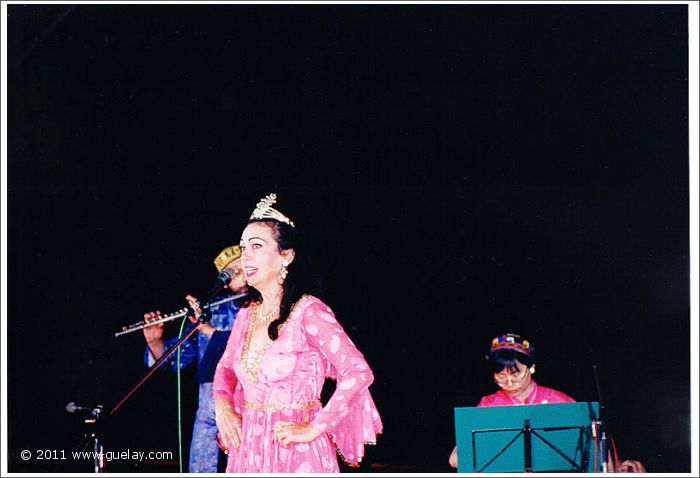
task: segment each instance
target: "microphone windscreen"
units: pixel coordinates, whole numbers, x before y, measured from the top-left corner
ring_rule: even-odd
[[[220,274],[220,276],[226,283],[233,279],[235,277],[236,273],[235,269],[229,268],[225,268]]]

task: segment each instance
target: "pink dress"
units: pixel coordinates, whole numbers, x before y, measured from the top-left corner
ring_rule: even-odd
[[[336,320],[331,309],[316,297],[305,295],[295,304],[277,339],[268,345],[258,357],[249,349],[251,330],[250,319],[254,305],[239,311],[225,351],[217,367],[213,385],[213,398],[227,398],[242,416],[242,430],[241,445],[238,451],[230,450],[226,473],[257,472],[281,473],[288,472],[339,472],[336,450],[349,465],[357,465],[364,455],[364,445],[376,442],[377,434],[382,431],[382,422],[368,389],[374,377],[365,359]],[[278,421],[309,421],[324,433],[310,443],[293,443],[287,448],[273,441],[273,425]],[[336,390],[323,408],[319,400],[326,376],[337,380]]]
[[[568,403],[575,402],[574,399],[563,393],[553,389],[538,385],[533,381],[533,387],[531,391],[524,400],[516,397],[511,397],[502,390],[490,395],[482,397],[477,407],[506,406],[555,403]]]

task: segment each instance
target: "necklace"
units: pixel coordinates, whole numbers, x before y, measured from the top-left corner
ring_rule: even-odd
[[[257,319],[259,323],[264,323],[272,319],[276,314],[279,308],[280,307],[276,307],[271,310],[268,314],[263,315],[262,311],[263,311],[264,306],[263,308],[262,303],[259,308],[257,310]]]
[[[241,356],[241,365],[248,379],[253,383],[257,383],[257,377],[262,359],[267,349],[273,344],[273,340],[267,340],[259,350],[251,352],[250,347],[253,334],[255,327],[253,320],[249,320]],[[290,310],[289,317],[293,317],[299,305],[306,302],[311,296],[305,295],[294,304]],[[250,313],[255,315],[256,320],[261,314],[261,304],[257,303],[254,305],[255,311]],[[283,323],[279,328],[280,334],[287,323]]]

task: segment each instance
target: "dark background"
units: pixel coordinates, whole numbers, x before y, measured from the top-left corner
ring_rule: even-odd
[[[540,354],[535,380],[584,401],[597,400],[591,365],[598,364],[609,425],[621,456],[641,460],[650,472],[690,471],[688,99],[688,34],[686,5],[391,5],[375,6],[169,5],[9,5],[8,10],[8,304],[9,471],[53,471],[58,462],[19,459],[20,449],[70,450],[83,433],[79,419],[64,412],[69,401],[110,406],[143,374],[141,332],[115,338],[113,334],[154,308],[169,313],[183,307],[184,295],[208,284],[216,273],[211,261],[221,248],[238,242],[242,224],[262,196],[276,191],[279,208],[307,232],[326,285],[325,299],[375,370],[372,390],[386,428],[376,447],[370,447],[361,470],[443,472],[454,441],[452,407],[473,405],[496,388],[482,360],[492,336],[513,330],[531,339]],[[163,371],[118,412],[105,436],[108,450],[176,451],[177,441],[175,375]],[[175,463],[111,462],[112,471],[177,471]],[[184,378],[184,431],[189,434],[196,395],[190,371]],[[90,462],[66,462],[57,471],[90,471]]]

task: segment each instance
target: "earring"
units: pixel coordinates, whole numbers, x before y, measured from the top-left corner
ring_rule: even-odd
[[[283,263],[282,267],[280,271],[278,279],[278,283],[281,285],[283,284],[288,274],[287,264]]]
[[[535,372],[535,367],[533,366],[532,368],[531,366],[529,370],[531,374],[534,374]]]

